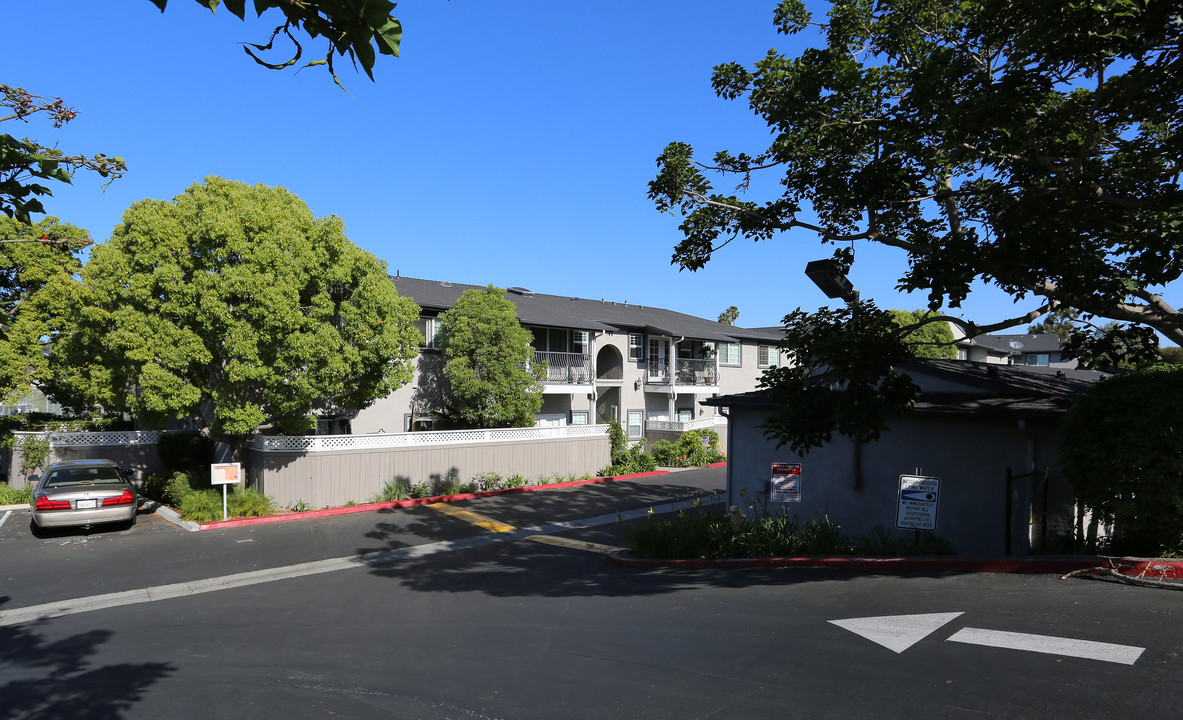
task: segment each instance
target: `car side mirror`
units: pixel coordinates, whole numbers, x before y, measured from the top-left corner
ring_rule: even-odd
[[[30,475],[27,479],[27,483],[31,485],[36,484],[40,479],[40,475]]]

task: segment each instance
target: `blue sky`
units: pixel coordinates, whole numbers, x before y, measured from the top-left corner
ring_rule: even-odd
[[[63,99],[81,115],[61,131],[35,121],[23,129],[5,122],[4,131],[77,152],[124,156],[130,172],[104,191],[98,178],[81,174],[45,202],[50,213],[106,239],[128,205],[143,198],[170,199],[206,176],[284,186],[304,200],[316,215],[339,215],[352,242],[385,260],[392,274],[484,285],[523,286],[539,292],[658,306],[713,319],[729,305],[739,306],[741,326],[769,326],[800,305],[810,310],[829,302],[802,274],[805,263],[831,254],[809,233],[783,235],[767,242],[735,241],[698,273],[681,272],[669,263],[680,220],[656,211],[645,195],[662,148],[671,140],[689,141],[703,159],[720,149],[754,152],[767,146],[768,130],[742,103],[717,99],[710,86],[711,67],[731,60],[751,64],[772,48],[793,54],[815,36],[779,37],[771,24],[774,0],[604,0],[594,3],[541,0],[409,0],[395,10],[405,27],[401,59],[380,57],[373,84],[342,61],[338,73],[350,93],[340,91],[322,69],[273,72],[254,65],[237,43],[264,41],[279,15],[241,22],[223,9],[214,16],[190,0],[172,0],[163,15],[147,0],[42,0],[7,5],[0,39],[7,50],[1,82]],[[903,265],[893,251],[861,246],[852,281],[882,307],[919,308],[925,299],[901,297],[892,289]],[[963,308],[965,315],[990,322],[1018,314],[1008,297],[978,292]],[[322,53],[321,46],[305,43],[309,59]]]

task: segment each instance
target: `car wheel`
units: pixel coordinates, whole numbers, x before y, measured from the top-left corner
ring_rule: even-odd
[[[40,539],[45,537],[45,531],[37,525],[35,521],[30,520],[29,524],[31,533],[34,537]]]

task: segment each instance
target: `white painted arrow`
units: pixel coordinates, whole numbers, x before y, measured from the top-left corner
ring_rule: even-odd
[[[844,619],[828,621],[898,653],[902,652],[962,614],[962,612],[919,614]]]
[[[985,646],[1096,660],[1121,664],[1133,665],[1144,651],[1144,648],[1109,643],[1050,636],[989,630],[967,627],[952,635],[947,641]]]
[[[1146,649],[1139,647],[1051,636],[997,631],[967,627],[948,638],[949,642],[1027,651],[1130,665],[1134,664]],[[855,618],[828,621],[891,650],[899,654],[964,613],[954,612]]]

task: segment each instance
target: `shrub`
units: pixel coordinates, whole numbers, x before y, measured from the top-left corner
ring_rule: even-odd
[[[0,505],[21,504],[26,504],[32,501],[32,485],[26,485],[26,487],[21,489],[13,488],[6,484],[0,482]]]
[[[183,496],[179,504],[178,511],[184,519],[200,523],[213,522],[223,520],[221,492],[214,490],[192,490]]]
[[[1113,521],[1117,529],[1112,548],[1124,554],[1152,555],[1172,553],[1183,549],[1183,418],[1183,365],[1158,365],[1105,379],[1091,386],[1065,417],[1061,429],[1059,456],[1064,475],[1079,501],[1103,521]]]
[[[637,444],[615,457],[613,464],[602,470],[600,474],[604,476],[615,476],[651,472],[657,469],[657,463],[654,457],[646,452],[643,444]]]
[[[713,430],[704,429],[688,431],[681,434],[675,444],[661,439],[654,443],[651,451],[658,465],[665,467],[700,467],[723,461],[725,457],[720,450],[718,433]]]
[[[480,492],[491,491],[500,489],[504,486],[504,482],[498,473],[490,471],[488,472],[479,473],[473,477],[471,484],[476,492]]]
[[[750,518],[728,516],[702,511],[680,513],[674,518],[653,518],[628,530],[627,537],[632,551],[642,557],[672,559],[710,559],[858,554],[876,556],[953,554],[954,548],[948,541],[928,533],[895,540],[880,525],[870,538],[860,537],[853,541],[844,534],[840,526],[827,518],[802,522],[785,515],[766,515]]]
[[[510,489],[523,487],[529,484],[528,482],[524,477],[519,474],[515,474],[504,481],[504,486]]]
[[[144,496],[168,506],[175,508],[179,508],[184,497],[195,490],[191,477],[188,473],[181,471],[175,471],[171,473],[156,473],[148,476],[145,480],[142,492]]]
[[[410,493],[410,488],[405,480],[395,479],[385,483],[381,489],[373,498],[373,502],[394,502],[407,499]]]
[[[227,496],[227,504],[228,512],[231,517],[260,517],[274,514],[275,508],[270,498],[253,488],[249,488],[239,485]]]
[[[419,498],[423,498],[432,497],[434,494],[432,485],[427,482],[420,482],[411,486],[410,491],[410,497],[418,499]]]

